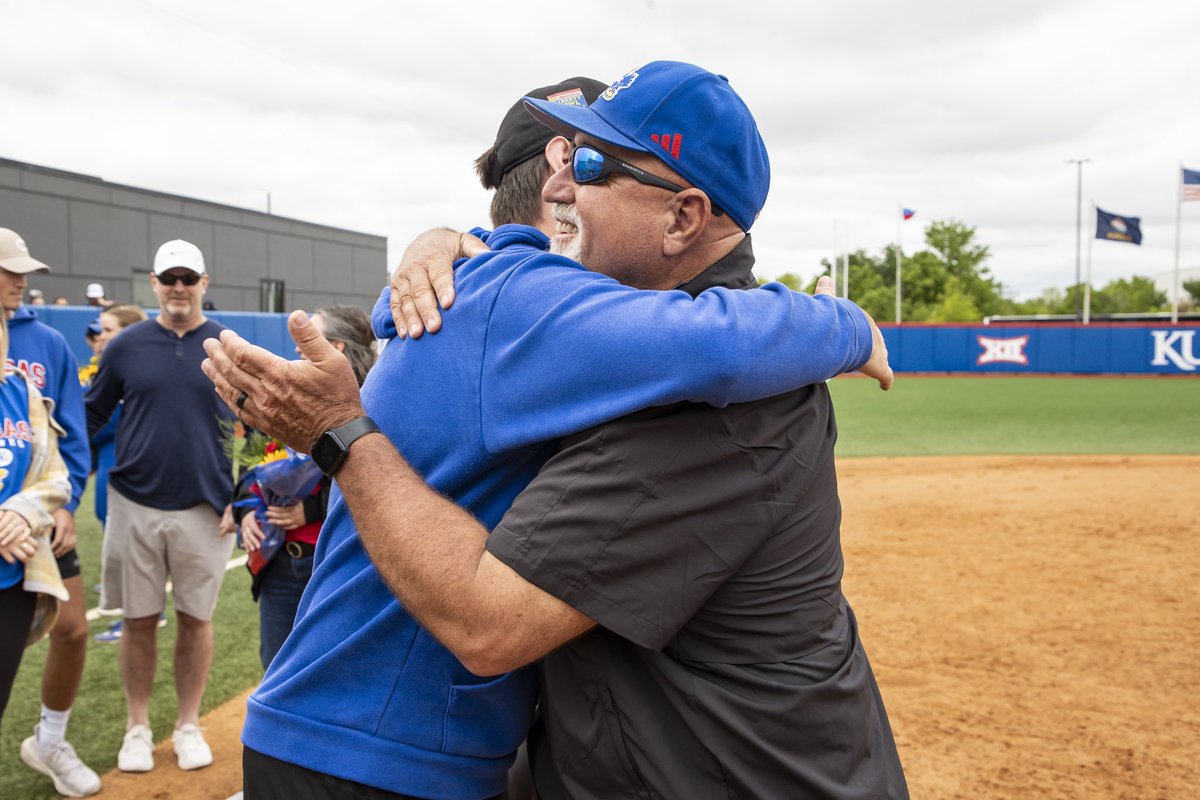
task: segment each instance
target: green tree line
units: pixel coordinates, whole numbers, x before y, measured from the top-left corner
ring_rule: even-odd
[[[1041,314],[1075,314],[1076,292],[1082,290],[1082,285],[1048,289],[1034,299],[1018,301],[1006,296],[1005,288],[991,273],[987,264],[990,249],[977,241],[975,228],[956,220],[932,221],[925,229],[924,248],[912,254],[902,254],[902,318],[910,322],[974,322],[990,315]],[[895,244],[874,255],[862,249],[849,253],[850,298],[879,321],[895,319]],[[1151,278],[1136,276],[1111,281],[1091,293],[1091,314],[1096,315],[1170,310],[1165,293],[1157,290]],[[817,278],[805,283],[799,275],[789,273],[774,279],[796,290],[813,291]],[[1200,298],[1200,281],[1188,281],[1183,286],[1193,298]],[[823,274],[831,274],[831,260],[822,259]],[[839,292],[841,279],[839,263]]]

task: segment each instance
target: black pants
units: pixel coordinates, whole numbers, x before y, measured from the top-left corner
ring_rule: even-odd
[[[321,773],[262,754],[246,746],[243,750],[243,784],[244,800],[421,800],[410,796],[395,793]],[[504,800],[507,794],[502,794],[491,800]]]
[[[0,591],[0,719],[2,719],[23,654],[36,607],[36,594],[24,590],[21,582],[14,586]]]

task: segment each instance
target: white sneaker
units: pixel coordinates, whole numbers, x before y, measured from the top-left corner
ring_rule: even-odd
[[[129,772],[147,772],[153,769],[154,765],[153,754],[153,740],[151,732],[147,726],[138,724],[128,730],[124,737],[123,743],[118,755],[117,767],[120,771]]]
[[[24,740],[20,748],[20,755],[23,762],[32,769],[50,777],[57,792],[68,797],[84,797],[97,793],[101,787],[100,777],[80,760],[71,744],[64,740],[45,746],[38,744],[35,727],[35,735]]]
[[[190,723],[177,728],[173,734],[174,751],[178,759],[178,766],[184,770],[193,770],[208,766],[213,762],[213,756],[211,750],[198,726]]]

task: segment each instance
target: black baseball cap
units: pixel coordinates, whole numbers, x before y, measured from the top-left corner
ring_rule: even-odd
[[[515,103],[506,114],[498,130],[493,148],[494,154],[487,176],[480,176],[485,188],[492,189],[499,185],[504,175],[518,165],[542,153],[547,143],[557,134],[526,111],[523,98]],[[553,85],[532,90],[527,96],[557,104],[583,107],[595,100],[608,86],[604,83],[587,77],[574,77]]]

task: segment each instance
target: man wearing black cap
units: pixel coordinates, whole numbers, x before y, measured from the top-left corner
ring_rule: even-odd
[[[826,387],[810,386],[795,392],[721,409],[689,404],[650,409],[568,438],[488,536],[449,507],[432,503],[412,522],[460,531],[479,571],[497,561],[495,585],[451,584],[447,612],[413,586],[433,571],[407,557],[404,527],[363,516],[362,539],[398,596],[458,654],[487,654],[471,664],[485,673],[538,659],[543,713],[529,740],[539,798],[676,797],[907,797],[907,788],[883,704],[841,587],[840,515],[833,458],[836,427]],[[560,225],[551,247],[628,284],[649,289],[679,288],[694,294],[712,285],[749,286],[752,260],[747,232],[766,198],[767,156],[752,117],[722,77],[679,63],[657,62],[623,76],[586,109],[553,109],[531,99],[530,113],[574,141],[569,166],[550,179],[544,192]],[[490,627],[516,607],[523,610],[521,631]],[[482,631],[456,631],[453,620],[474,613]],[[352,497],[347,502],[369,503],[370,492]]]
[[[494,190],[490,208],[490,216],[494,225],[517,223],[553,232],[554,223],[549,206],[541,200],[540,193],[548,172],[543,153],[547,144],[554,138],[554,133],[527,113],[522,102],[517,102],[506,114],[498,130],[494,144],[475,161],[476,171],[485,189]],[[534,90],[528,94],[556,104],[583,107],[607,87],[600,82],[589,78],[575,77],[554,85]]]
[[[250,424],[269,427],[305,450],[347,490],[348,504],[335,492],[296,627],[248,704],[244,741],[246,798],[305,795],[312,786],[341,781],[421,797],[478,797],[501,792],[506,767],[531,718],[534,677],[528,669],[498,676],[511,651],[446,650],[481,630],[473,610],[446,629],[436,614],[426,618],[438,641],[393,597],[363,548],[356,526],[378,524],[377,514],[421,520],[441,500],[427,491],[392,496],[377,510],[361,504],[362,454],[385,448],[371,483],[402,486],[413,477],[397,449],[441,491],[462,503],[485,525],[494,525],[563,436],[643,407],[691,398],[725,405],[777,393],[862,364],[873,348],[869,321],[859,310],[832,297],[813,298],[776,289],[744,292],[715,289],[694,299],[681,292],[639,292],[542,250],[549,237],[534,228],[504,224],[487,236],[493,250],[461,265],[453,325],[445,334],[416,343],[391,340],[362,390],[343,393],[347,365],[314,337],[302,314],[292,315],[291,330],[308,362],[284,362],[229,334],[206,344],[211,360],[204,366],[222,398]],[[545,638],[545,614],[579,634],[592,623],[558,599],[523,582],[506,584],[515,594],[493,598],[504,613],[500,626],[529,645]],[[450,557],[449,570],[426,584],[443,601],[475,596],[475,589],[513,571],[490,556],[481,563],[482,538],[474,557],[479,586],[461,585],[463,562],[453,554],[465,542],[456,521],[449,529],[427,526],[412,548],[450,548],[419,559],[430,566]],[[543,130],[547,165],[562,167],[568,143]],[[634,165],[617,166],[651,184],[660,179]],[[701,193],[691,189],[684,201],[693,214]],[[653,209],[631,206],[629,225]],[[427,597],[416,597],[413,606],[429,612]]]

